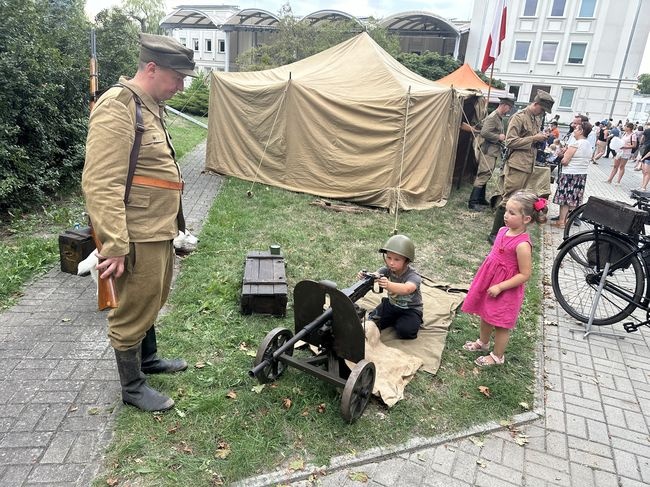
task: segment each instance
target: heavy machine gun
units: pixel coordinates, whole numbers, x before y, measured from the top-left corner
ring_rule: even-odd
[[[339,290],[334,282],[305,280],[299,282],[294,289],[294,310],[295,334],[286,328],[278,327],[269,332],[259,346],[254,365],[249,374],[263,384],[277,380],[289,365],[342,389],[341,413],[345,420],[351,423],[360,417],[365,409],[371,396],[375,380],[375,365],[365,360],[365,336],[362,320],[365,312],[354,303],[373,289],[374,282],[380,275],[364,273],[363,278],[348,288]],[[300,360],[293,357],[294,345],[301,340],[318,348],[318,355]],[[346,364],[345,360],[356,363],[351,370]],[[325,304],[329,297],[329,305]]]

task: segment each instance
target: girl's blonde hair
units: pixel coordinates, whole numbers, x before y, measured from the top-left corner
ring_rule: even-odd
[[[546,215],[548,211],[548,205],[546,199],[540,198],[534,193],[526,191],[519,191],[509,198],[521,204],[523,214],[530,217],[535,222],[539,224],[546,223],[547,219]]]

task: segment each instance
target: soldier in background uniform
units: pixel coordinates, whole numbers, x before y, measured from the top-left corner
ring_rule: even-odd
[[[477,211],[481,211],[490,206],[486,199],[486,185],[490,178],[496,166],[498,160],[501,156],[501,146],[505,139],[503,118],[515,104],[512,98],[499,98],[499,104],[495,110],[484,119],[480,133],[484,140],[480,148],[481,154],[476,177],[473,184],[473,189],[469,199],[468,206],[470,210]]]
[[[513,115],[509,122],[505,142],[510,154],[504,165],[502,201],[496,210],[492,229],[488,237],[488,241],[493,244],[498,231],[504,224],[505,206],[510,196],[516,192],[528,187],[529,180],[534,168],[537,150],[536,143],[545,141],[547,136],[541,131],[542,118],[545,112],[549,113],[552,109],[554,101],[548,92],[539,90],[533,101],[529,106]]]
[[[193,51],[165,36],[141,34],[141,46],[138,69],[133,79],[121,78],[118,86],[112,87],[99,99],[90,117],[82,184],[87,209],[102,248],[98,268],[101,278],[115,276],[119,305],[108,314],[108,335],[115,353],[124,402],[146,411],[166,410],[174,406],[174,401],[148,386],[144,374],[175,372],[186,369],[188,364],[182,359],[166,360],[157,357],[154,322],[170,291],[175,255],[172,241],[184,225],[181,207],[182,180],[172,144],[163,119],[163,102],[182,90],[185,76],[194,76]],[[136,111],[140,111],[144,129],[128,200],[124,203],[131,150],[134,144],[136,129]]]

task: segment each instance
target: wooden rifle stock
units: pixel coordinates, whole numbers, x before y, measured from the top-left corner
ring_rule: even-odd
[[[98,308],[100,311],[108,308],[118,308],[118,297],[115,282],[115,277],[111,275],[104,279],[98,276]],[[91,234],[97,250],[100,254],[102,246],[98,238],[92,225],[90,225],[91,230]]]

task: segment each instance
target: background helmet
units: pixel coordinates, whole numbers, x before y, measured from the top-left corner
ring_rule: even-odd
[[[402,235],[394,235],[387,240],[383,247],[378,250],[382,253],[392,252],[407,258],[410,262],[415,260],[415,246],[409,237]]]

